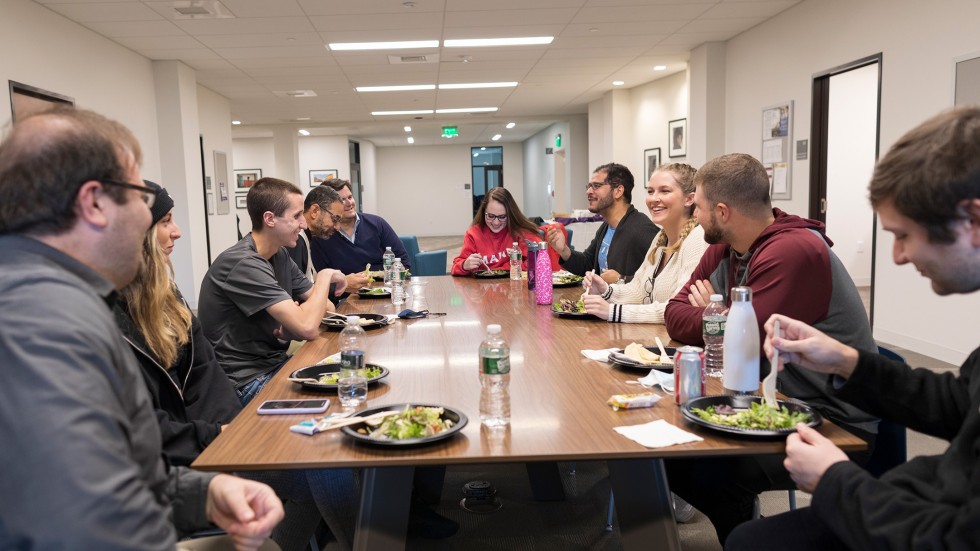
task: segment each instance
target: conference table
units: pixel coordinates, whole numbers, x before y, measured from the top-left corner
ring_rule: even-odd
[[[429,311],[446,315],[396,322],[367,332],[366,361],[387,367],[391,374],[370,388],[366,408],[403,403],[439,404],[466,414],[470,422],[451,438],[421,446],[393,448],[360,443],[336,430],[309,436],[290,432],[289,427],[311,415],[257,416],[255,408],[265,400],[325,396],[286,380],[293,370],[316,363],[339,350],[338,332],[324,330],[316,340],[306,342],[288,363],[192,465],[201,470],[239,471],[324,468],[362,468],[360,509],[355,534],[355,549],[404,549],[413,474],[416,467],[504,463],[527,463],[530,482],[544,492],[555,484],[556,462],[606,461],[624,549],[681,549],[664,470],[663,459],[781,453],[785,448],[782,440],[754,440],[727,436],[685,421],[671,395],[665,395],[654,407],[614,411],[606,402],[612,395],[639,392],[644,388],[626,383],[644,375],[585,358],[580,350],[622,347],[634,342],[652,345],[657,335],[667,341],[665,327],[651,324],[612,324],[601,320],[570,319],[554,316],[549,305],[537,305],[525,281],[444,276],[424,278]],[[499,324],[511,347],[511,425],[504,431],[481,428],[479,408],[478,348],[489,324]],[[647,423],[659,418],[704,438],[701,442],[648,449],[614,431],[614,427]],[[338,310],[344,313],[397,313],[390,300],[350,297]],[[827,421],[817,429],[845,451],[864,449],[864,442]],[[575,298],[582,292],[580,287],[554,289],[555,298]],[[709,394],[722,393],[719,381],[709,378]],[[331,396],[331,412],[340,410],[336,396]]]

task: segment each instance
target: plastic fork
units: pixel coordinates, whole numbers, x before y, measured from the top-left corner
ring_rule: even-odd
[[[763,395],[766,405],[772,408],[778,408],[776,397],[776,386],[778,370],[779,354],[779,350],[773,346],[773,355],[770,372],[762,382]],[[774,321],[774,338],[779,338],[780,334],[779,320]]]

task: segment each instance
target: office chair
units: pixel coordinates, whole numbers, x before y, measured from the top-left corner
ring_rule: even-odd
[[[402,242],[410,258],[412,275],[421,276],[432,276],[447,275],[447,251],[443,250],[420,252],[417,237],[413,235],[400,236],[398,237]]]

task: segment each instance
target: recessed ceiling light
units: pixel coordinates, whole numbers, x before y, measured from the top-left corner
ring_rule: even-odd
[[[399,111],[379,111],[371,112],[371,116],[403,115],[418,115],[433,114],[433,110],[403,110]]]
[[[412,127],[410,126],[404,126],[404,131],[406,132],[410,132],[412,131]]]
[[[503,38],[469,39],[455,39],[443,41],[443,46],[448,48],[457,47],[485,47],[504,46],[527,45],[546,45],[552,43],[554,36],[543,36],[541,37],[525,37]]]
[[[506,126],[507,129],[511,129],[515,127],[517,123],[513,122],[509,122]]]
[[[399,91],[430,90],[434,90],[436,86],[432,84],[422,84],[418,85],[406,85],[384,86],[363,86],[354,88],[358,92],[376,92]]]
[[[485,151],[486,149],[485,145],[484,147],[481,147],[480,149],[481,151]]]
[[[613,81],[612,84],[614,86],[622,86],[626,83],[624,81],[620,80],[615,80],[617,81]]]
[[[240,120],[233,120],[231,121],[232,125],[240,125],[242,124]]]
[[[301,135],[304,136],[309,136],[310,134],[309,130],[301,129],[297,132]]]
[[[371,50],[390,49],[429,48],[439,48],[439,40],[421,40],[419,41],[402,41],[380,42],[362,42],[340,43],[330,43],[326,46],[331,50],[336,51]]]
[[[496,107],[481,107],[479,108],[464,108],[442,109],[437,109],[435,112],[438,114],[461,113],[489,112],[494,112],[499,109]]]
[[[469,83],[447,84],[439,84],[438,89],[466,89],[489,88],[516,87],[519,82],[492,82],[488,83]]]
[[[667,66],[665,65],[657,65],[652,68],[656,71],[663,71],[667,69]]]
[[[410,144],[414,144],[415,142],[414,137],[410,136],[407,138],[407,142]]]
[[[502,135],[500,134],[496,134],[490,139],[493,141],[497,141],[501,139]]]
[[[474,158],[479,156],[479,153],[475,152],[474,151],[473,156]],[[484,149],[486,148],[482,148],[480,149]]]
[[[299,117],[292,119],[297,122],[303,122],[312,120],[312,118],[310,117]]]

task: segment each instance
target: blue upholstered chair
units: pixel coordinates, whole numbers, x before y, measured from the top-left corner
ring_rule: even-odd
[[[411,264],[411,274],[421,276],[435,276],[447,274],[447,251],[443,250],[420,252],[417,238],[414,234],[405,236],[399,236],[409,256]]]

